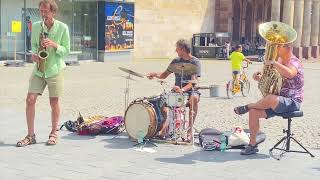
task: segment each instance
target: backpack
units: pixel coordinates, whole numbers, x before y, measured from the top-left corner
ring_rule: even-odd
[[[80,113],[79,111],[79,116],[76,121],[72,121],[70,120],[65,122],[61,125],[60,129],[61,131],[63,127],[66,127],[66,129],[72,132],[77,132],[78,130],[79,125],[84,123],[84,120],[81,114]]]
[[[219,151],[221,147],[221,137],[224,136],[226,137],[224,137],[226,140],[226,146],[228,143],[228,138],[223,133],[216,129],[212,128],[208,128],[201,130],[199,134],[199,143],[201,147],[205,150],[211,151],[212,150],[217,150]]]
[[[212,128],[207,128],[200,131],[199,136],[199,145],[205,150],[216,150],[220,151],[221,149],[221,137],[224,136],[226,145],[226,149],[244,149],[248,142],[242,140],[245,138],[239,137],[238,138],[242,141],[239,141],[239,139],[233,139],[237,137],[234,137],[236,131],[238,131],[239,127],[235,127],[232,131],[228,131],[222,132],[216,129]],[[260,131],[257,135],[256,140],[257,144],[259,144],[265,141],[266,137],[265,133]],[[243,132],[249,135],[250,133],[248,129],[242,129]]]

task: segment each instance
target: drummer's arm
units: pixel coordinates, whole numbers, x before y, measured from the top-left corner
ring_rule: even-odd
[[[172,72],[165,70],[167,71],[162,72],[157,78],[162,79],[166,79],[171,73]]]
[[[165,71],[161,73],[155,73],[157,72],[147,74],[148,78],[152,79],[152,78],[156,77],[155,78],[161,79],[165,79],[172,73],[170,72],[166,70],[167,71]]]

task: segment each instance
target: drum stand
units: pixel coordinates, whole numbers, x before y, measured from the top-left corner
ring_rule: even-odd
[[[151,139],[148,139],[144,138],[142,142],[139,142],[133,145],[134,147],[138,146],[143,148],[147,145],[145,144],[150,144],[154,147],[159,147],[157,145],[153,143]]]

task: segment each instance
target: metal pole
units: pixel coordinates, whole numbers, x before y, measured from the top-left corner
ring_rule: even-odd
[[[99,36],[98,30],[99,26],[98,27],[99,17],[98,2],[97,0],[96,5],[96,9],[97,13],[95,14],[97,14],[96,23],[96,61],[99,61],[99,45],[98,40],[99,40],[98,36]]]
[[[24,32],[24,61],[28,60],[27,59],[26,52],[27,54],[26,49],[26,44],[27,42],[26,37],[26,33],[27,33],[25,29],[26,29],[25,25],[26,26],[25,22],[26,18],[26,0],[24,0],[24,6],[23,21],[23,25],[22,25]]]
[[[74,0],[72,0],[71,4],[72,2],[72,50],[75,51],[75,45],[74,40],[75,42],[74,38],[75,34],[74,33],[74,28],[75,30],[74,25],[75,24],[74,19],[75,14],[74,11],[74,5],[75,5],[73,1]]]

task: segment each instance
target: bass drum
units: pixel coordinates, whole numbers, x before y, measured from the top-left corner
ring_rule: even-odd
[[[125,113],[124,122],[125,120],[125,127],[128,134],[131,139],[136,141],[140,138],[143,138],[148,139],[153,137],[156,133],[160,127],[161,124],[164,118],[163,117],[161,113],[161,109],[162,99],[161,95],[156,97],[148,98],[142,99],[144,100],[139,99],[132,102],[128,107]]]

